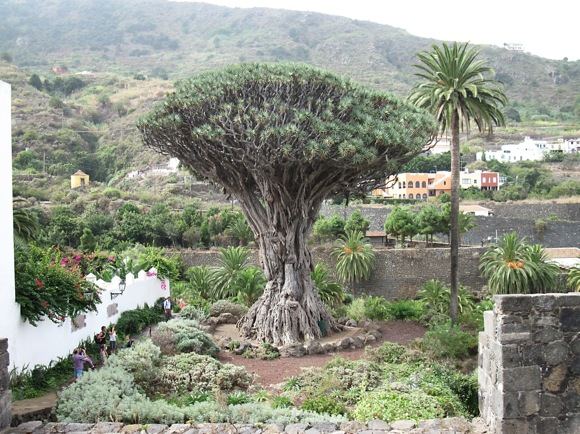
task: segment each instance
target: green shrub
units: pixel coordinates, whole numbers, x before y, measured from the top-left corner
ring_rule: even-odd
[[[436,325],[426,333],[421,345],[424,351],[436,358],[464,358],[477,348],[477,338],[471,334],[464,331],[458,326],[452,324],[451,321]]]
[[[272,400],[271,404],[272,408],[288,408],[293,407],[293,403],[291,399],[285,396],[275,396]]]
[[[244,315],[248,311],[247,307],[237,303],[232,302],[228,300],[219,300],[214,303],[210,308],[209,314],[213,317],[216,317],[223,313],[230,313],[236,317],[240,317]]]
[[[301,407],[303,410],[310,411],[321,414],[340,415],[346,414],[346,407],[338,400],[335,397],[321,394],[316,396],[310,397],[303,402]]]
[[[131,348],[120,349],[106,361],[110,367],[118,367],[124,369],[133,375],[135,382],[147,390],[151,385],[152,379],[156,376],[161,360],[161,350],[149,340],[136,342]]]
[[[402,320],[419,320],[423,315],[423,305],[421,302],[413,300],[401,300],[389,303],[386,307],[387,308],[388,316],[393,319]]]
[[[150,307],[146,304],[141,308],[123,312],[120,316],[116,324],[116,331],[122,335],[135,335],[141,332],[146,327],[157,323],[163,319],[163,313],[162,309],[156,306]]]
[[[380,347],[370,348],[370,347],[366,349],[365,353],[367,357],[370,361],[382,364],[387,363],[398,363],[403,362],[406,358],[407,353],[407,349],[403,346],[398,344],[389,342],[384,342]]]
[[[386,389],[380,389],[363,396],[356,406],[353,415],[355,419],[364,421],[378,419],[386,421],[391,421],[405,419],[420,420],[438,418],[444,417],[445,413],[435,398],[420,391],[413,391],[406,393],[394,390]]]
[[[429,322],[438,323],[442,321],[446,321],[449,317],[450,291],[450,287],[437,280],[433,279],[428,281],[423,285],[418,294],[418,300],[422,303],[424,308],[423,317],[424,321]],[[473,297],[467,288],[461,285],[458,291],[458,310],[461,315],[467,315],[474,309],[475,303]]]
[[[204,321],[208,316],[206,312],[202,309],[196,306],[192,305],[188,305],[183,308],[180,313],[181,316],[186,319],[193,320],[200,322]]]
[[[228,364],[222,364],[218,361],[208,356],[191,353],[187,353],[168,357],[164,361],[159,372],[159,388],[166,393],[174,393],[209,392],[218,389],[225,392],[239,389],[246,390],[252,382],[252,377],[244,368]]]
[[[197,321],[182,319],[174,319],[166,322],[161,323],[153,333],[152,338],[153,342],[160,347],[162,354],[174,354],[177,352],[193,352],[212,356],[216,356],[219,350],[209,335],[200,329]]]
[[[230,405],[237,405],[244,404],[248,403],[252,401],[251,397],[246,393],[244,392],[238,391],[232,393],[228,395],[227,400],[227,404]]]

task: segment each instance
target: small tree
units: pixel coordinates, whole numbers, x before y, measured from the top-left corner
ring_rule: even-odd
[[[347,232],[358,231],[365,235],[371,223],[366,219],[365,219],[360,210],[355,210],[349,217],[346,222],[344,226],[344,231]]]
[[[36,74],[32,74],[29,79],[29,84],[34,87],[38,90],[42,90],[43,88],[43,83],[39,76]]]
[[[404,245],[405,238],[408,237],[412,240],[413,236],[419,233],[415,215],[409,207],[395,207],[387,217],[384,227],[387,234],[391,234],[397,237],[401,236],[401,245]]]
[[[138,125],[145,144],[161,152],[175,156],[199,176],[211,179],[237,198],[254,233],[260,252],[260,260],[268,281],[264,293],[239,323],[242,335],[278,345],[290,344],[300,340],[321,337],[323,329],[336,330],[335,322],[314,290],[311,274],[313,268],[311,255],[306,243],[314,221],[324,200],[335,193],[365,191],[380,184],[414,156],[431,140],[436,128],[432,118],[421,111],[386,94],[369,90],[324,71],[303,65],[267,64],[245,64],[202,75],[181,83],[171,95]]]
[[[84,228],[82,234],[80,238],[80,249],[84,252],[93,252],[96,248],[96,243],[97,245],[96,239],[92,231],[88,228]]]
[[[416,222],[418,229],[418,233],[425,236],[426,243],[428,243],[430,238],[432,244],[433,242],[433,235],[439,232],[442,225],[442,214],[440,209],[434,205],[430,204],[422,207],[416,217]]]

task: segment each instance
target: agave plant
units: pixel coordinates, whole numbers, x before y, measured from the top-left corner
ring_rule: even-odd
[[[567,282],[567,286],[572,290],[578,292],[580,292],[580,267],[575,267],[570,270],[570,271],[568,275]]]
[[[318,262],[315,266],[311,276],[317,291],[322,301],[329,305],[334,305],[339,304],[343,301],[345,294],[342,285],[331,280],[328,269],[324,264]]]
[[[532,246],[527,244],[513,232],[504,236],[497,246],[492,247],[483,254],[480,261],[480,270],[483,276],[488,279],[488,285],[491,292],[499,294],[519,294],[545,292],[554,289],[558,271],[558,267],[549,262],[542,247],[538,245]]]
[[[375,256],[371,245],[360,231],[349,231],[336,242],[336,245],[332,253],[336,260],[336,269],[339,279],[345,282],[353,283],[368,279],[372,272],[375,260]]]

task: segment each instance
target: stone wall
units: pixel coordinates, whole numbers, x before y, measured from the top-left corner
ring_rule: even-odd
[[[379,295],[391,300],[410,298],[414,298],[424,282],[430,279],[438,279],[449,283],[450,258],[448,248],[381,249],[375,248],[376,265],[370,280],[357,285],[354,291],[374,295]],[[460,248],[460,282],[475,291],[480,291],[486,282],[481,278],[478,267],[480,254],[485,250],[478,247]],[[195,266],[199,265],[218,266],[219,251],[214,251],[178,250],[187,266]],[[335,263],[330,254],[331,246],[317,246],[312,249],[315,262],[324,262],[328,267],[330,272],[334,273]],[[252,251],[251,260],[253,264],[258,265],[257,251]]]
[[[479,364],[478,371],[479,383],[480,413],[491,429],[491,433],[580,434],[580,293],[562,294],[512,295],[496,296],[494,310],[485,313],[484,328],[479,337]]]
[[[484,202],[480,204],[494,211],[494,216],[486,217],[475,217],[476,227],[462,236],[462,243],[469,245],[480,245],[481,239],[491,236],[495,238],[497,230],[498,237],[515,230],[531,242],[540,243],[547,247],[571,247],[580,246],[580,203],[570,203],[566,204],[554,203],[540,203],[536,204],[522,203],[507,203]],[[321,210],[321,215],[328,216],[336,214],[343,218],[347,218],[354,210],[359,210],[370,222],[370,230],[383,230],[385,220],[392,208],[388,206],[369,205],[344,207],[344,206],[325,205]],[[547,224],[546,229],[542,232],[538,232],[535,227],[536,219],[544,219]],[[555,216],[556,221],[548,219]]]
[[[9,364],[8,343],[8,339],[0,339],[0,431],[4,428],[9,427],[11,422],[11,395],[8,389],[9,383],[9,372],[8,368]]]

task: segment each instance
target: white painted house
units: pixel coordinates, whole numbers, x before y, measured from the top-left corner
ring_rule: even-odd
[[[529,137],[525,137],[523,142],[516,144],[512,144],[502,145],[499,150],[492,150],[476,153],[477,160],[483,160],[485,154],[485,160],[495,160],[506,163],[512,163],[520,161],[538,161],[543,160],[546,153],[553,151],[567,153],[573,153],[580,152],[580,139],[576,139],[560,140],[556,142],[549,142],[545,140],[533,139]]]

